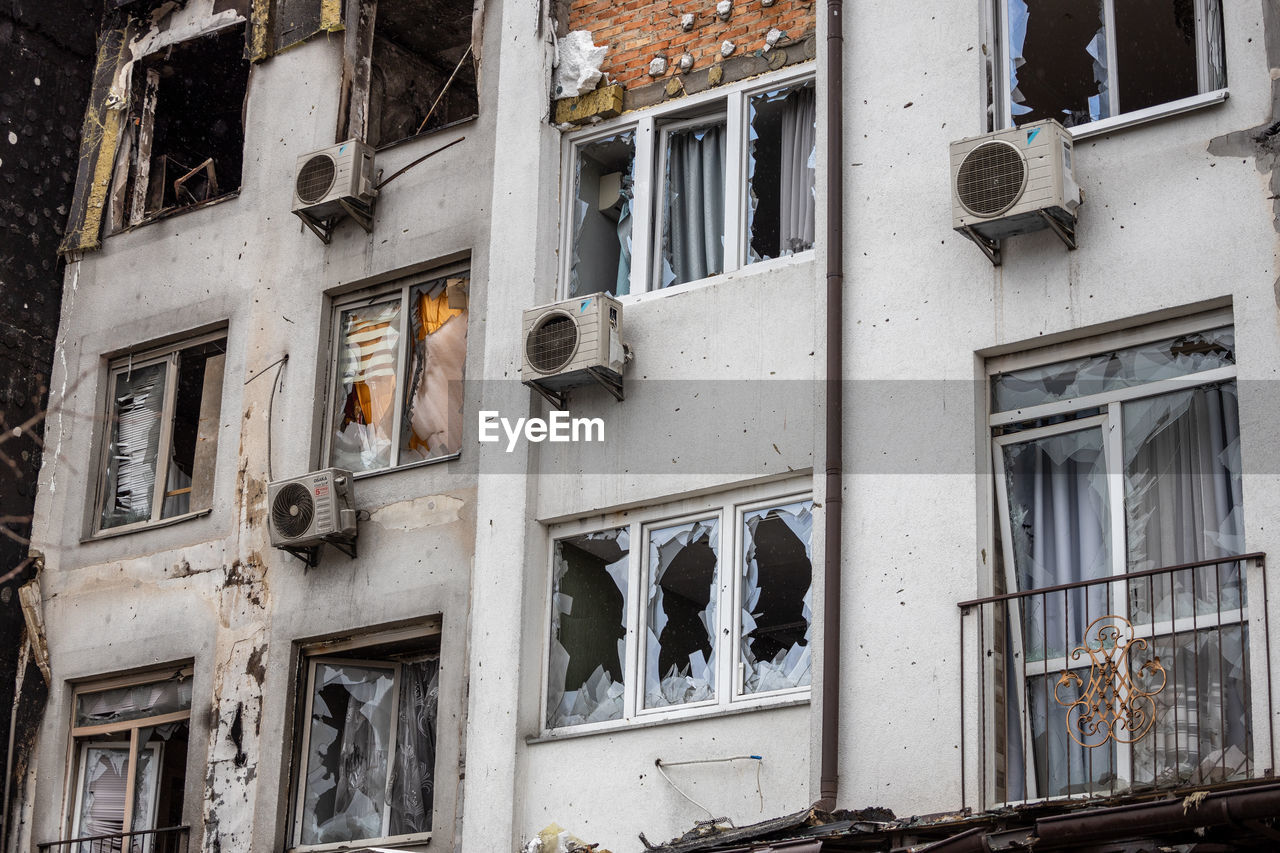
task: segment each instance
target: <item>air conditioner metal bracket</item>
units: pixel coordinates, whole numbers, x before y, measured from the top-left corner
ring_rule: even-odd
[[[1075,223],[1067,224],[1056,218],[1045,210],[1041,209],[1037,212],[1048,228],[1058,235],[1070,250],[1077,249]]]
[[[322,544],[306,547],[300,547],[278,546],[279,550],[284,551],[304,562],[306,568],[314,568],[318,565]],[[342,541],[332,540],[328,542],[351,559],[356,559],[358,555],[356,541],[353,537],[350,541]]]
[[[325,245],[330,244],[334,228],[339,221],[345,217],[341,214],[321,219],[303,210],[293,211],[313,233],[320,238]],[[338,200],[346,215],[351,217],[367,233],[372,233],[373,225],[373,204],[365,204],[355,200],[343,198]]]
[[[615,378],[605,371],[597,367],[587,367],[586,371],[596,383],[604,387],[619,403],[625,399],[623,384],[621,378]],[[527,380],[522,383],[535,391],[557,409],[567,411],[568,397],[567,389],[559,391],[550,389],[533,380]]]
[[[621,378],[614,378],[604,371],[597,367],[586,367],[587,371],[597,383],[601,385],[619,402],[623,401],[625,397]]]
[[[536,381],[525,381],[524,384],[536,392],[555,408],[561,410],[567,409],[568,394],[564,391],[555,391],[544,387]]]
[[[978,233],[970,226],[963,226],[963,233],[981,249],[991,262],[993,266],[1000,266],[1002,262],[1001,249],[1001,243],[999,239],[989,239]]]

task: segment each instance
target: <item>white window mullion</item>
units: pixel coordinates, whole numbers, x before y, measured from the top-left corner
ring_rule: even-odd
[[[747,217],[746,212],[749,195],[747,188],[747,160],[746,153],[749,113],[747,108],[748,94],[738,91],[727,99],[726,133],[724,250],[723,271],[728,272],[738,269],[745,262],[745,247],[749,240],[746,230]]]
[[[387,753],[383,816],[381,832],[382,838],[390,837],[390,826],[393,788],[395,777],[395,766],[399,724],[399,700],[401,692],[401,681],[403,677],[403,664],[395,662],[393,672],[389,740]]]
[[[559,299],[568,299],[574,254],[577,250],[575,230],[578,187],[578,171],[580,167],[580,144],[571,144],[564,147],[562,154],[560,197],[562,201],[560,220],[560,273],[557,291]]]
[[[1010,69],[1012,65],[1012,46],[1009,40],[1009,27],[1008,0],[996,0],[999,7],[996,15],[999,32],[993,35],[997,43],[995,48],[996,66],[994,72],[998,79],[994,82],[993,91],[998,93],[996,97],[1000,102],[997,106],[997,114],[1001,119],[999,126],[1010,129],[1014,124],[1012,116],[1012,95],[1010,75]]]
[[[736,509],[731,506],[721,510],[720,518],[721,531],[730,532],[728,524],[732,524],[731,535],[721,534],[717,556],[718,606],[713,652],[718,658],[716,669],[717,682],[716,689],[717,705],[728,706],[739,693],[738,663],[740,659],[737,625],[739,609],[736,596],[739,561],[738,556],[742,551],[741,527]]]
[[[656,130],[653,116],[647,116],[639,121],[635,130],[635,144],[633,182],[633,205],[632,254],[630,274],[630,293],[636,294],[648,291],[653,277],[653,256],[656,185],[661,186],[660,176],[656,175],[655,153],[656,143]]]
[[[1119,99],[1117,48],[1117,35],[1115,17],[1114,0],[1104,0],[1104,18],[1107,59],[1107,86],[1109,101],[1109,118],[1120,114],[1122,106]]]
[[[155,473],[150,521],[160,520],[163,516],[163,507],[167,490],[168,474],[172,445],[172,431],[178,380],[178,366],[179,352],[173,352],[167,357],[165,367],[165,383],[162,408],[160,414],[161,422],[154,469]]]
[[[1111,572],[1113,576],[1122,576],[1127,573],[1127,531],[1125,507],[1122,402],[1114,401],[1108,404],[1106,420],[1103,425],[1104,449],[1107,471],[1108,497],[1108,509],[1110,524],[1110,552]],[[1110,584],[1109,612],[1128,619],[1128,582]],[[1132,779],[1132,746],[1117,740],[1115,744],[1115,771],[1119,779]]]
[[[643,654],[644,644],[642,640],[646,628],[645,607],[645,597],[646,589],[643,576],[643,555],[648,546],[643,539],[643,526],[637,522],[627,526],[630,545],[628,559],[628,609],[624,615],[625,623],[623,672],[629,688],[624,691],[623,719],[633,719],[642,704],[644,679]]]
[[[393,402],[394,417],[391,433],[391,448],[389,468],[398,467],[401,442],[401,435],[406,395],[409,391],[408,384],[412,379],[409,362],[412,355],[410,336],[412,328],[410,321],[411,306],[410,304],[411,286],[407,285],[402,288],[400,295],[399,339],[397,343],[397,351],[394,355],[398,381],[395,384],[395,398]]]

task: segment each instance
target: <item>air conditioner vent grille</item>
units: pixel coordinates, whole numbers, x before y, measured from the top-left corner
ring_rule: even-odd
[[[336,174],[336,168],[333,159],[326,154],[319,154],[308,160],[298,172],[296,182],[296,194],[301,201],[308,204],[316,203],[326,196],[333,185]]]
[[[315,506],[311,493],[306,487],[298,483],[288,483],[276,495],[271,509],[273,522],[282,535],[291,538],[296,538],[306,533],[314,516]]]
[[[551,313],[540,321],[529,333],[526,340],[526,354],[529,364],[540,373],[552,373],[558,371],[571,361],[576,351],[578,342],[578,332],[577,325],[571,317],[562,313]]]
[[[1027,170],[1023,157],[1015,147],[1003,141],[991,141],[979,145],[967,154],[958,169],[956,177],[956,194],[961,204],[973,214],[986,217],[997,216],[1012,207],[1021,195],[1027,179]]]

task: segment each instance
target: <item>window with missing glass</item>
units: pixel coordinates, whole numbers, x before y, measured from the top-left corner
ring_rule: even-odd
[[[66,849],[169,851],[186,849],[188,829],[183,821],[192,686],[190,666],[177,667],[176,671],[80,685],[75,688],[70,759],[70,812],[66,838],[72,843]]]
[[[998,688],[1007,699],[1008,719],[1001,719],[1006,787],[998,796],[1009,801],[1136,788],[1224,782],[1247,775],[1252,750],[1248,613],[1244,566],[1234,558],[1244,553],[1244,506],[1234,330],[1228,314],[1175,322],[1078,347],[1077,357],[1037,363],[1034,358],[1005,357],[990,367],[992,447],[1003,572],[996,585],[1012,595],[995,657],[1006,669]],[[1098,744],[1064,725],[1065,710],[1084,694],[1092,660],[1081,649],[1098,650],[1095,623],[1107,619],[1139,638],[1127,671],[1109,671],[1125,697],[1150,690],[1150,731],[1129,731]]]
[[[354,842],[365,844],[427,842],[431,835],[435,787],[436,735],[440,669],[438,634],[407,631],[309,647],[304,652],[297,772],[293,787],[292,850],[343,850]]]
[[[385,288],[335,300],[333,310],[333,345],[326,451],[329,464],[358,474],[455,457],[461,449],[463,393],[467,338],[469,272],[461,269],[412,277]]]
[[[1139,118],[1149,112],[1165,110],[1202,94],[1224,89],[1227,84],[1221,0],[996,0],[994,14],[1002,52],[996,76],[1001,104],[997,106],[996,125],[1007,127],[1052,118],[1069,128],[1127,115]]]
[[[802,69],[773,77],[771,81],[754,80],[689,103],[675,102],[568,137],[565,156],[564,267],[562,274],[565,295],[574,296],[603,291],[620,295],[656,290],[697,281],[763,261],[812,250],[815,238],[816,112],[812,70]]]
[[[212,502],[226,350],[225,332],[217,332],[184,342],[114,358],[108,367],[105,441],[93,525],[94,533],[119,532],[196,514],[211,508]]]
[[[805,694],[810,683],[812,500],[806,496],[762,497],[758,488],[707,500],[680,515],[685,507],[669,505],[631,514],[629,521],[610,527],[572,526],[553,539],[549,653],[547,666],[546,729],[556,729],[708,712]]]

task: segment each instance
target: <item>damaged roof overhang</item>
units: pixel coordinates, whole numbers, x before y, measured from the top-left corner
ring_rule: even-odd
[[[695,831],[661,846],[646,845],[650,853],[762,853],[766,851],[849,853],[999,853],[1003,851],[1076,851],[1086,853],[1114,850],[1117,843],[1150,841],[1151,849],[1260,851],[1277,849],[1280,833],[1280,784],[1266,779],[1222,790],[1185,792],[1155,800],[1115,805],[1081,805],[1077,803],[1043,803],[975,815],[960,813],[898,819],[881,809],[828,813],[813,808],[746,827]]]

